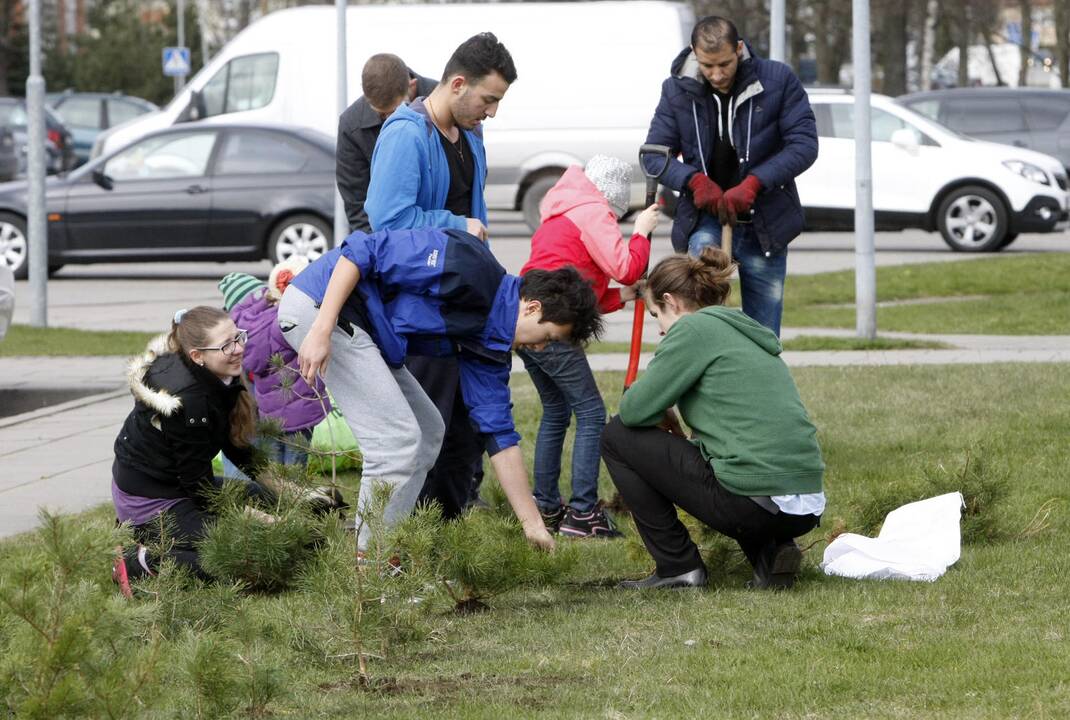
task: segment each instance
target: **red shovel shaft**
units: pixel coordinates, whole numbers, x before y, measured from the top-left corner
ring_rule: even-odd
[[[642,345],[643,326],[645,311],[645,303],[640,297],[634,301],[634,309],[632,331],[629,358],[624,384],[625,391],[635,381],[638,372],[640,352]]]

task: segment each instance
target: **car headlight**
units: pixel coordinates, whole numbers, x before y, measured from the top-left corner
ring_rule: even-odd
[[[1003,161],[1003,165],[1010,170],[1028,180],[1045,185],[1050,185],[1050,181],[1046,172],[1041,168],[1037,166],[1023,161],[1015,160]]]

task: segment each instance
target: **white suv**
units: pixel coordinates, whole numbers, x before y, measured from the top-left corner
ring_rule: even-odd
[[[871,96],[873,201],[878,230],[924,229],[930,231],[938,230],[952,250],[971,252],[997,251],[1010,244],[1021,232],[1053,232],[1068,227],[1068,183],[1065,169],[1058,159],[1034,151],[967,138],[900,105],[886,95]],[[853,137],[854,96],[843,91],[808,90],[817,123],[820,147],[817,162],[796,180],[806,216],[808,230],[848,230],[852,228],[855,203],[855,143]]]

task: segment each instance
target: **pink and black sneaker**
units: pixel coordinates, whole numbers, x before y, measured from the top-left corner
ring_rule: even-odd
[[[114,560],[113,566],[112,579],[117,584],[122,595],[128,599],[133,599],[132,590],[129,581],[129,577],[125,559],[120,548],[118,556]]]
[[[593,510],[587,513],[580,513],[570,506],[565,509],[564,517],[559,525],[558,532],[563,535],[578,538],[617,538],[622,536],[611,519],[600,506],[596,506]]]

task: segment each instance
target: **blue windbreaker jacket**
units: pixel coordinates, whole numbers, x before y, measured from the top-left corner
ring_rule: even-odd
[[[817,160],[818,144],[815,118],[803,86],[788,65],[756,57],[746,45],[730,103],[728,137],[739,157],[739,179],[753,173],[763,185],[752,209],[754,230],[765,254],[781,253],[803,229],[804,217],[794,179]],[[694,172],[705,172],[712,161],[716,120],[719,114],[715,99],[690,48],[685,48],[672,62],[672,75],[663,82],[661,96],[645,142],[669,146],[674,157],[661,177],[661,183],[681,193],[672,233],[672,243],[677,252],[686,252],[689,237],[701,218],[684,186]],[[648,157],[646,170],[657,173],[659,162]]]
[[[377,231],[388,229],[444,228],[467,229],[466,218],[451,213],[444,208],[450,185],[450,173],[447,159],[436,129],[426,111],[422,99],[417,99],[408,105],[401,105],[384,124],[372,156],[371,175],[365,207],[372,228]],[[462,130],[475,161],[471,216],[487,225],[487,210],[484,197],[487,170],[480,126],[474,131]]]
[[[355,231],[338,247],[321,256],[293,279],[292,284],[320,304],[339,256],[345,257],[359,267],[360,281],[342,313],[342,322],[353,322],[369,333],[390,367],[401,368],[407,355],[458,356],[461,391],[471,419],[485,439],[488,455],[520,443],[512,418],[509,379],[511,367],[511,348],[519,310],[521,278],[507,274],[483,242],[464,231],[426,228],[417,230],[382,231],[370,234]]]

